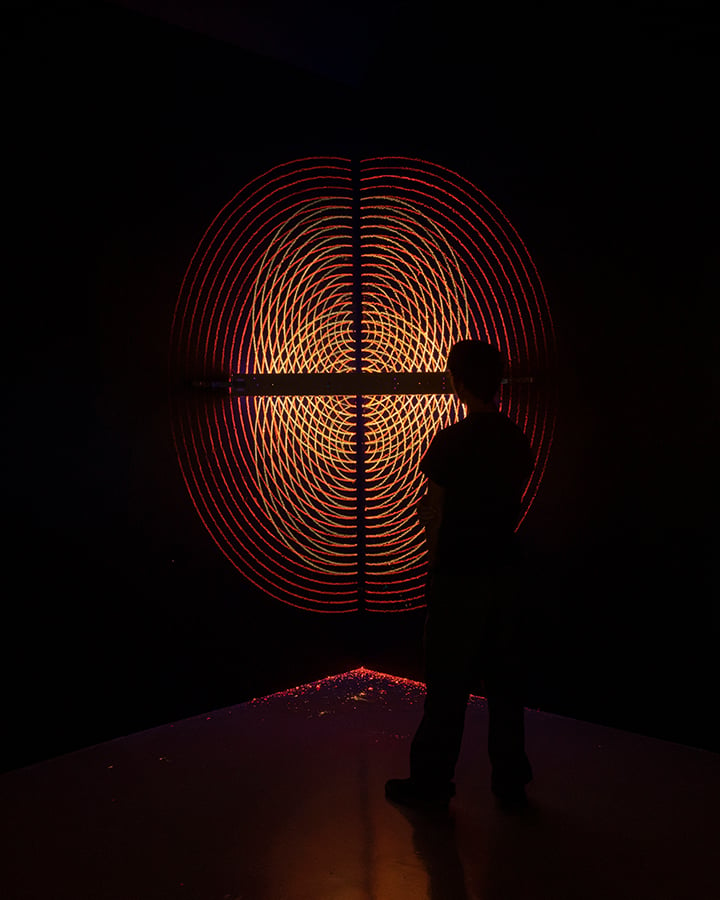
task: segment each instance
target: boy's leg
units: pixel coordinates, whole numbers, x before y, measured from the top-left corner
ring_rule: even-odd
[[[447,616],[430,613],[426,621],[424,646],[426,693],[423,717],[411,744],[410,759],[411,778],[415,781],[447,787],[453,780],[462,742],[469,691],[467,650],[464,639],[468,631]]]
[[[488,751],[491,765],[493,786],[511,790],[522,787],[532,780],[532,769],[525,749],[524,704],[526,677],[523,661],[511,652],[508,656],[490,656],[485,681],[488,705]]]
[[[410,753],[410,773],[413,781],[442,789],[448,788],[452,784],[461,746],[469,691],[464,681],[450,678],[432,678],[428,678],[423,717],[412,741]]]

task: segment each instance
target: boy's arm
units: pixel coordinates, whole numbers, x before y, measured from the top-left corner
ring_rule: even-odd
[[[429,479],[427,492],[419,501],[416,508],[420,522],[424,525],[431,566],[434,562],[439,529],[442,517],[445,489]]]

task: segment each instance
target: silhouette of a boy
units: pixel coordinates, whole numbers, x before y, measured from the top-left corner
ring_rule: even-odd
[[[525,786],[533,777],[525,749],[523,698],[526,674],[521,594],[519,587],[514,532],[518,521],[523,494],[535,462],[530,444],[523,431],[498,410],[497,401],[503,374],[503,359],[495,348],[481,341],[462,341],[453,346],[447,361],[455,393],[466,408],[466,418],[436,433],[419,467],[429,480],[427,492],[418,505],[418,515],[425,526],[430,559],[424,644],[426,693],[423,718],[411,744],[410,778],[387,781],[386,796],[396,802],[417,807],[445,807],[455,793],[454,776],[462,739],[471,676],[482,676],[488,703],[488,750],[491,766],[491,789],[505,807],[526,806]]]

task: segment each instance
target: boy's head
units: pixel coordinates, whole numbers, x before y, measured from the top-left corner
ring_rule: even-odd
[[[490,403],[499,391],[504,369],[503,359],[499,351],[489,344],[478,340],[464,340],[456,343],[450,350],[447,366],[456,384],[461,383],[467,391],[485,403]]]

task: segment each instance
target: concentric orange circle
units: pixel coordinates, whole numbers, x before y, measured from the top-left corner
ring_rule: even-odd
[[[356,168],[345,159],[307,159],[278,166],[248,184],[220,211],[203,236],[186,272],[173,319],[171,346],[172,383],[244,373],[349,373],[360,364],[362,372],[444,371],[450,346],[461,338],[477,338],[493,342],[508,359],[510,381],[501,392],[501,409],[525,430],[537,454],[537,465],[523,500],[523,519],[537,493],[550,450],[554,425],[553,388],[542,378],[553,368],[553,326],[540,278],[525,246],[503,213],[476,187],[453,172],[423,161],[393,158],[365,160]],[[183,476],[194,505],[213,540],[242,575],[275,599],[306,609],[329,612],[406,610],[422,606],[427,562],[422,532],[413,511],[424,484],[417,466],[435,432],[463,414],[450,395],[322,396],[213,396],[175,392],[174,438]]]

